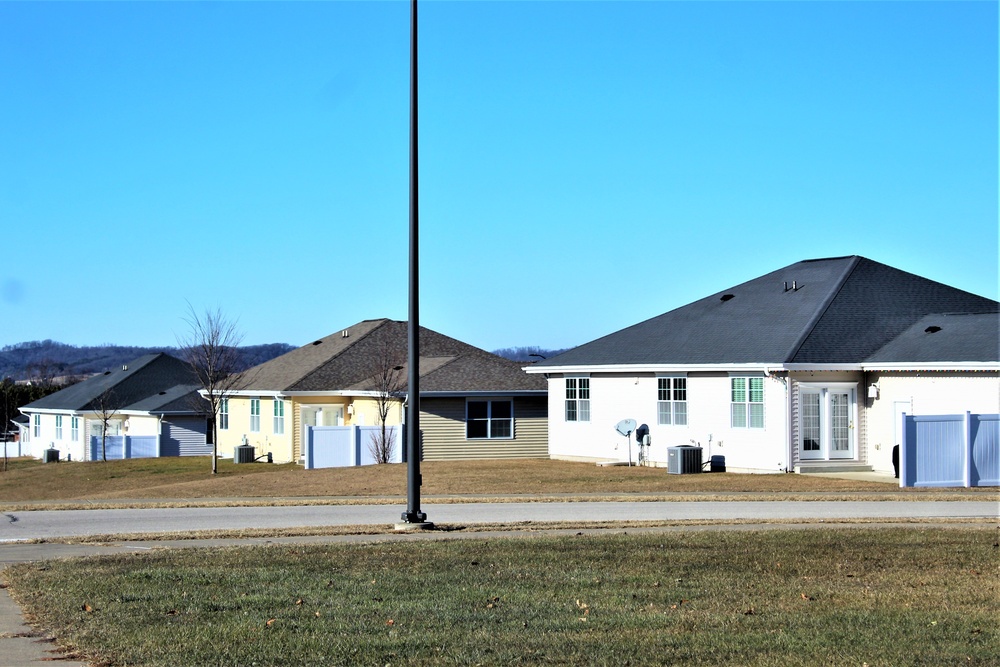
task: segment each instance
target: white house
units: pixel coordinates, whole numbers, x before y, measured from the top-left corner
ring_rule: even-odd
[[[28,453],[37,458],[43,458],[47,449],[58,449],[60,459],[85,460],[103,457],[104,452],[95,456],[95,450],[107,417],[107,434],[112,440],[116,458],[127,457],[211,454],[211,446],[206,444],[206,428],[209,406],[198,394],[197,378],[188,364],[167,354],[159,353],[142,356],[118,368],[92,377],[19,408],[29,421],[22,429],[22,440]],[[108,441],[103,439],[100,447],[107,449]]]
[[[614,461],[636,457],[636,441],[617,434],[615,425],[624,418],[647,424],[651,438],[649,457],[654,464],[665,465],[670,446],[701,444],[704,458],[723,455],[728,470],[751,472],[866,470],[893,473],[893,446],[899,442],[899,414],[1000,413],[1000,344],[997,302],[857,256],[801,261],[526,367],[528,373],[546,374],[549,390],[549,451],[552,459]]]

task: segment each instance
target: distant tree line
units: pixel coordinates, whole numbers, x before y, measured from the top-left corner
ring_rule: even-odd
[[[556,349],[548,349],[535,346],[522,346],[497,349],[491,353],[514,361],[533,362],[539,361],[543,358],[551,358],[572,348]]]
[[[2,411],[0,427],[0,433],[14,432],[16,430],[11,420],[20,415],[19,407],[39,399],[60,389],[61,387],[49,384],[38,383],[28,384],[18,384],[9,378],[4,378],[0,383],[0,407]]]
[[[181,358],[185,358],[180,348],[167,346],[155,347],[122,346],[111,344],[96,346],[74,346],[50,340],[19,343],[0,348],[0,378],[10,378],[14,380],[30,380],[42,385],[50,383],[57,378],[72,381],[119,367],[138,357],[148,354],[163,352]],[[261,345],[241,346],[238,350],[238,372],[257,365],[292,350],[294,346],[283,343],[274,343]]]

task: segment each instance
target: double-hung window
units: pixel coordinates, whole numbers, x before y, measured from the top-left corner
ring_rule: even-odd
[[[752,377],[731,377],[731,427],[736,428],[764,428],[764,378],[759,376]]]
[[[219,415],[218,426],[219,430],[228,430],[229,426],[229,398],[221,398],[219,405]]]
[[[56,440],[63,440],[63,415],[55,415],[55,436]]]
[[[687,417],[687,394],[686,377],[657,377],[657,401],[658,425],[669,425],[686,426],[688,422]]]
[[[250,401],[250,432],[260,432],[260,398],[252,398]]]
[[[72,416],[70,422],[71,420],[71,440],[75,442],[79,441],[80,437],[79,428],[79,417],[75,416]]]
[[[279,435],[284,434],[285,418],[285,402],[281,399],[275,398],[273,402],[273,433]]]
[[[565,421],[590,421],[590,377],[568,377],[565,381]]]
[[[467,416],[466,420],[467,434],[467,439],[509,439],[513,437],[513,413],[511,400],[468,400],[467,405]]]
[[[41,425],[40,414],[33,414],[33,436],[37,438],[41,436]]]

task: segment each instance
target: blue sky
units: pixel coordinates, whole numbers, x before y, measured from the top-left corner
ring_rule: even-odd
[[[420,7],[421,324],[486,349],[522,345],[558,348],[579,344],[803,259],[856,254],[995,299],[998,291],[998,4],[994,2],[423,2]],[[186,332],[185,311],[218,307],[240,323],[247,343],[305,343],[366,318],[407,318],[409,4],[396,2],[0,2],[0,218],[6,243],[0,270],[1,345],[42,338],[81,344],[171,345]]]

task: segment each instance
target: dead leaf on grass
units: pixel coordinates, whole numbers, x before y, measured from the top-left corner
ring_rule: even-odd
[[[276,622],[276,618],[271,618],[267,620],[265,624],[267,627],[271,627]]]
[[[84,603],[81,608],[82,611],[89,613],[93,611],[93,609],[90,604]]]
[[[803,600],[812,601],[816,600],[815,599],[815,598],[804,593],[799,594]]]

